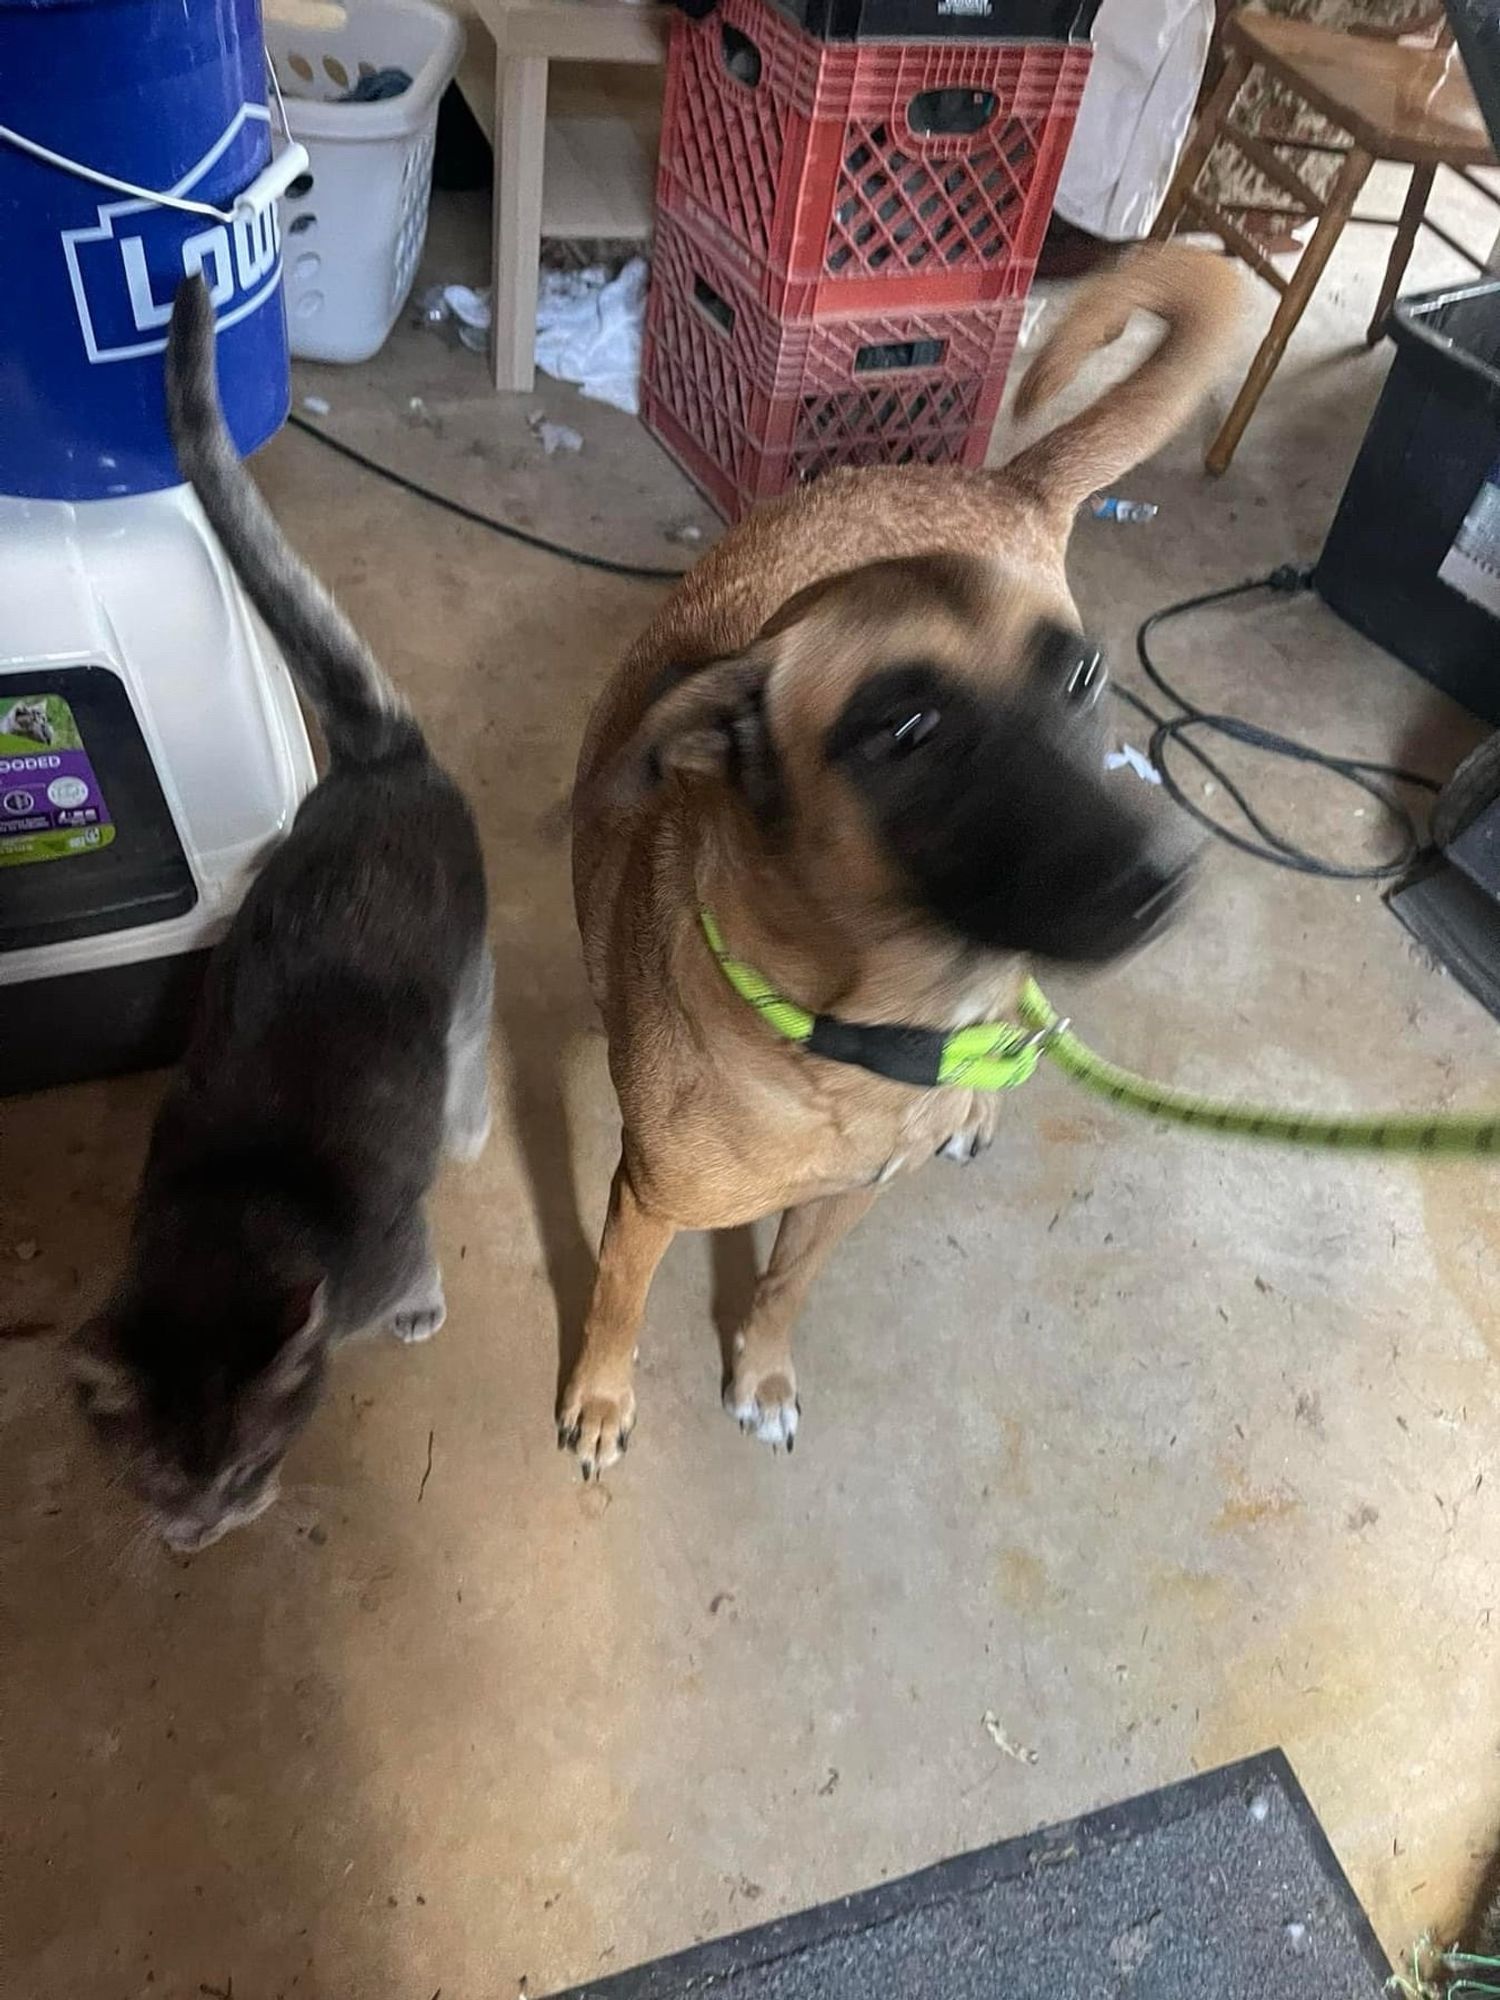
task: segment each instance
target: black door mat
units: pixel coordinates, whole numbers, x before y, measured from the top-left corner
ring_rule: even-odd
[[[1288,1762],[1277,1750],[1063,1825],[947,1861],[901,1880],[580,1988],[570,2000],[908,2000],[1271,2000],[1304,1993],[1319,2000],[1375,2000],[1391,1970]]]

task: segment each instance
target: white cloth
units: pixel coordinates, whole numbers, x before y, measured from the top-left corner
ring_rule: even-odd
[[[644,259],[634,258],[611,281],[600,266],[577,272],[544,272],[539,288],[535,366],[557,379],[577,384],[584,396],[610,404],[632,415],[638,412],[641,359],[648,267]]]
[[[1146,237],[1163,201],[1188,132],[1214,28],[1214,0],[1104,0],[1095,24],[1093,62],[1056,198],[1056,211],[1066,222],[1108,241],[1123,241]]]

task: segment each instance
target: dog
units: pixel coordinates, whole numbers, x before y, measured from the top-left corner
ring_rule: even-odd
[[[1063,563],[1077,507],[1168,440],[1188,418],[1215,372],[1238,309],[1239,282],[1226,259],[1170,245],[1138,251],[1086,286],[1032,364],[1016,401],[1021,418],[1046,405],[1139,309],[1166,322],[1162,341],[1135,372],[993,473],[914,467],[838,471],[753,513],[689,571],[603,692],[585,732],[574,799],[574,889],[587,973],[604,1025],[624,1129],[580,1355],[558,1405],[559,1441],[596,1477],[626,1449],[636,1418],[633,1367],[649,1283],[677,1230],[730,1228],[781,1211],[775,1246],[733,1347],[723,1403],[744,1431],[791,1450],[800,1414],[790,1330],[818,1268],[892,1178],[943,1151],[971,1158],[992,1136],[999,1096],[934,1081],[934,1052],[946,1033],[1013,1011],[1027,958],[1102,963],[1146,939],[1176,906],[1189,876],[1188,856],[1103,774],[1098,655],[1081,634]],[[786,1024],[816,1020],[810,1045]]]

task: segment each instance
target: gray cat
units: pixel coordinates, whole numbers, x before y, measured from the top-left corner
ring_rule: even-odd
[[[73,1359],[82,1404],[105,1447],[123,1460],[161,1535],[177,1549],[198,1549],[271,1505],[282,1455],[315,1406],[332,1346],[384,1322],[404,1341],[428,1338],[446,1311],[422,1207],[444,1150],[466,1159],[482,1151],[488,1128],[487,1055],[492,980],[482,859],[469,809],[364,644],[284,539],[229,440],[216,397],[213,308],[200,278],[178,291],[167,356],[168,404],[179,459],[224,547],[324,729],[331,766],[257,876],[210,968],[192,1043],[158,1116],[138,1196],[127,1270],[107,1308],[76,1337]]]

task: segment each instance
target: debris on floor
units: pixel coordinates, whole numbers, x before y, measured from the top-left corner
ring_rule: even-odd
[[[576,272],[551,271],[542,273],[537,308],[536,367],[559,380],[575,383],[586,397],[608,403],[630,415],[638,412],[642,338],[649,267],[644,259],[636,256],[612,279],[602,265]]]
[[[301,397],[301,407],[310,414],[318,416],[325,416],[330,414],[331,406],[328,400],[320,395],[308,394]]]
[[[1038,1761],[1038,1753],[1035,1749],[1013,1741],[993,1710],[986,1710],[982,1718],[982,1723],[993,1744],[1001,1753],[1019,1763],[1034,1764]]]
[[[434,327],[452,325],[456,330],[459,341],[472,351],[483,353],[487,350],[492,314],[492,292],[490,287],[476,288],[458,283],[438,283],[427,288],[417,297],[415,311],[417,322]]]
[[[571,426],[553,421],[539,410],[532,412],[528,418],[528,428],[541,444],[545,454],[550,458],[560,450],[576,453],[582,450],[583,435]]]
[[[1124,524],[1135,524],[1148,522],[1156,517],[1159,511],[1158,504],[1138,501],[1112,495],[1094,494],[1088,502],[1088,509],[1093,518],[1113,521]]]
[[[1107,753],[1104,760],[1104,767],[1107,773],[1128,768],[1144,781],[1152,785],[1160,786],[1162,782],[1161,774],[1145,755],[1133,745],[1125,743],[1119,749]]]
[[[633,415],[638,413],[641,352],[649,265],[638,255],[613,274],[603,262],[583,269],[542,269],[537,306],[536,367],[558,380],[576,384],[584,395]],[[454,326],[461,344],[479,353],[487,349],[493,313],[491,288],[444,282],[426,288],[416,300],[416,320],[431,327]]]

